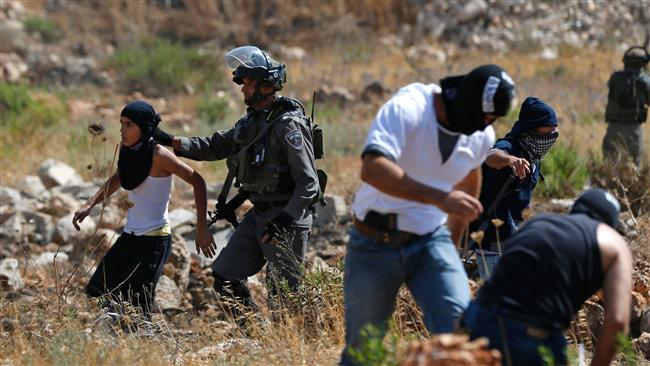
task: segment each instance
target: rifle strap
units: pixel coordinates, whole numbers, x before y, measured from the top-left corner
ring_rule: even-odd
[[[230,170],[228,170],[227,176],[224,182],[220,193],[218,197],[217,206],[221,206],[225,205],[227,200],[230,189],[235,176],[234,172]]]
[[[495,210],[498,204],[505,194],[510,187],[512,183],[516,178],[515,174],[511,174],[508,178],[487,210],[483,213],[479,219],[483,220],[479,226],[477,231],[485,231],[488,226],[490,221],[490,217]],[[467,241],[465,247],[461,256],[466,261],[470,254],[470,250],[473,250],[474,244],[475,246],[475,241],[468,236]],[[467,225],[465,231],[469,231],[469,227]]]
[[[505,194],[516,177],[513,173],[508,178],[487,210],[483,213],[484,220],[479,227],[479,230],[484,230],[488,226],[484,224],[489,222],[490,217]]]

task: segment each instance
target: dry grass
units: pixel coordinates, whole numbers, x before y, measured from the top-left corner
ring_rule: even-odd
[[[445,75],[465,72],[477,65],[490,62],[502,65],[516,81],[520,103],[528,95],[538,96],[556,107],[560,121],[561,139],[583,156],[598,155],[605,129],[602,119],[607,94],[606,83],[610,72],[621,67],[619,51],[564,48],[557,60],[542,60],[529,52],[512,52],[506,55],[487,54],[476,51],[450,52],[448,62],[442,64],[430,59],[408,60],[403,49],[382,45],[379,39],[360,30],[357,21],[390,31],[414,15],[398,2],[363,0],[319,3],[319,21],[314,23],[313,2],[220,1],[188,1],[186,12],[171,11],[133,1],[97,1],[50,14],[68,35],[66,41],[84,41],[88,48],[103,53],[107,39],[117,45],[131,43],[142,37],[157,34],[199,42],[212,40],[216,33],[224,34],[229,43],[216,45],[218,49],[251,42],[265,46],[284,40],[308,50],[308,57],[302,61],[284,60],[288,68],[289,81],[283,93],[309,102],[312,92],[324,85],[345,87],[358,97],[365,85],[377,80],[393,91],[411,81],[436,82]],[[219,321],[219,317],[206,311],[187,311],[180,314],[154,317],[164,330],[153,337],[145,338],[93,327],[99,312],[98,306],[81,294],[87,277],[78,276],[63,290],[59,282],[73,271],[72,265],[59,264],[56,270],[29,266],[24,258],[21,263],[26,286],[21,296],[0,292],[0,364],[32,364],[93,365],[122,364],[155,365],[165,364],[284,365],[330,365],[336,363],[344,343],[343,304],[340,272],[314,274],[298,298],[300,311],[285,311],[280,322],[258,322],[249,330],[248,337],[260,344],[260,348],[235,347],[227,353],[197,354],[199,350],[244,335],[240,329]],[[126,101],[137,95],[115,95],[112,90],[87,90],[69,92],[66,102],[82,100],[95,105],[90,115],[77,116],[60,122],[53,131],[29,134],[14,142],[2,139],[0,162],[0,183],[11,186],[26,174],[34,174],[40,162],[52,156],[72,164],[88,180],[96,173],[85,169],[93,160],[86,130],[88,119],[107,121],[107,141],[96,147],[100,161],[110,160],[118,136],[117,115]],[[381,101],[371,103],[355,102],[336,110],[328,104],[316,104],[317,121],[325,126],[325,138],[339,141],[320,163],[330,175],[328,191],[351,198],[359,183],[359,154],[368,128]],[[212,133],[209,127],[196,121],[196,107],[201,94],[190,95],[180,92],[152,102],[175,133],[188,135]],[[397,353],[403,352],[408,339],[425,337],[420,311],[406,292],[401,291],[391,333],[398,337]],[[650,223],[647,214],[638,218],[638,235],[631,240],[632,249],[649,257]],[[188,162],[210,182],[221,182],[225,176],[224,163]],[[293,26],[304,24],[304,32],[286,32],[272,17],[251,16],[275,11],[297,20]],[[507,132],[516,118],[516,111],[495,125],[500,137]],[[243,112],[238,86],[230,85],[226,92]],[[25,3],[30,11],[41,10],[45,1],[32,0]],[[254,32],[256,22],[263,22],[269,38],[260,38],[261,32]],[[650,128],[645,127],[646,141],[650,141]],[[318,29],[319,42],[314,42],[314,29]],[[171,118],[179,112],[185,115],[181,118]],[[650,145],[645,151],[650,162]],[[227,74],[225,68],[216,71]]]

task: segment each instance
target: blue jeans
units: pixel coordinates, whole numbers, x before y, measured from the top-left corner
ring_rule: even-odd
[[[491,277],[495,270],[499,260],[500,260],[501,256],[498,252],[494,252],[490,251],[477,249],[475,252],[477,262],[480,276],[483,280],[487,281]]]
[[[350,232],[350,237],[345,262],[344,290],[345,294],[346,345],[341,358],[341,365],[356,365],[349,353],[350,348],[357,349],[363,345],[364,340],[360,332],[370,324],[379,332],[373,336],[384,337],[389,320],[395,307],[395,300],[400,286],[405,282],[424,314],[424,321],[427,328],[431,333],[444,333],[454,331],[458,324],[458,319],[471,299],[467,276],[447,228],[443,226],[433,233],[425,235],[416,241],[397,249],[388,247],[365,236],[353,228]]]
[[[530,334],[529,327],[526,323],[500,315],[500,311],[495,308],[488,309],[473,301],[469,306],[463,317],[463,322],[471,331],[470,338],[475,339],[481,337],[487,337],[490,342],[490,348],[497,349],[502,353],[503,366],[525,366],[546,365],[541,356],[540,348],[544,348],[552,354],[554,360],[553,365],[563,365],[567,364],[566,351],[566,340],[561,329],[552,330],[544,337]]]

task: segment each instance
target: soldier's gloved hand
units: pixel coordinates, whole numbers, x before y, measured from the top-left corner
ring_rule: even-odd
[[[153,131],[153,132],[152,136],[155,141],[165,146],[172,146],[172,144],[174,136],[169,134],[158,127]]]
[[[267,242],[273,240],[277,240],[281,239],[282,235],[288,231],[289,231],[294,220],[289,214],[284,211],[282,211],[267,223],[262,238],[262,242]]]

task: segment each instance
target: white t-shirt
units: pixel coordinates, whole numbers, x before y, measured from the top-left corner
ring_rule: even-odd
[[[443,164],[438,142],[438,128],[442,129],[450,134],[454,134],[438,124],[434,110],[433,93],[441,93],[440,86],[433,84],[414,83],[401,88],[379,111],[369,131],[365,145],[367,147],[373,145],[385,152],[402,168],[409,177],[421,183],[446,192],[451,191],[453,186],[465,177],[469,172],[482,164],[495,139],[495,132],[491,126],[467,136],[460,134],[455,146],[448,159]],[[446,222],[447,215],[436,206],[394,197],[381,192],[367,183],[363,183],[356,194],[352,209],[356,216],[363,220],[368,212],[372,210],[383,214],[396,212],[398,229],[420,235],[432,232]]]
[[[136,235],[143,235],[148,232],[154,230],[159,229],[165,225],[169,224],[168,213],[168,204],[170,199],[172,184],[172,175],[164,177],[155,177],[149,176],[138,186],[135,189],[128,191],[128,198],[135,204],[127,212],[127,219],[123,231],[129,233]]]

